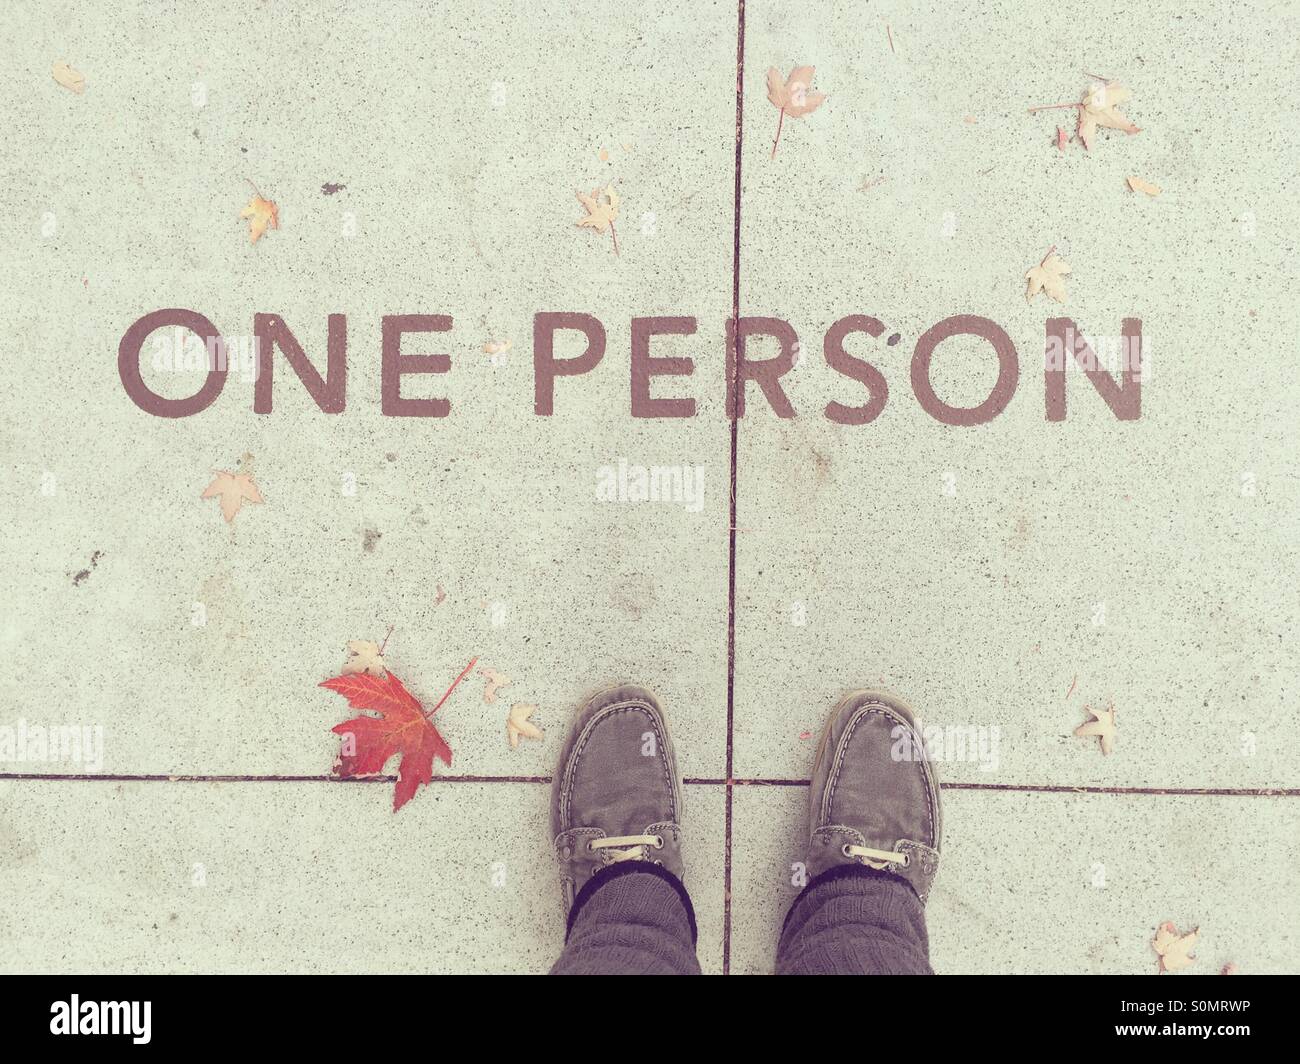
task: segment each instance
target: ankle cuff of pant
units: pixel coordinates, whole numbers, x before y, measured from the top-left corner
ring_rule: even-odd
[[[915,890],[908,880],[889,872],[854,863],[836,865],[815,877],[808,883],[790,905],[782,924],[783,931],[797,907],[815,889],[823,885],[847,879],[881,879],[893,882],[905,887],[915,895]]]
[[[696,945],[697,935],[696,918],[690,898],[681,880],[661,866],[647,861],[624,861],[607,866],[596,873],[580,890],[568,915],[565,938],[566,942],[583,907],[602,886],[612,880],[631,874],[646,874],[661,879],[675,891],[685,911],[690,931],[692,945]]]

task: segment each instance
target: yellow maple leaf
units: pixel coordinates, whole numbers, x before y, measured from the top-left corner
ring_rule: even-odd
[[[348,658],[341,670],[342,674],[357,673],[366,673],[381,679],[388,676],[383,656],[383,646],[367,640],[351,640],[347,642]]]
[[[477,671],[479,675],[484,676],[487,682],[483,694],[483,701],[486,705],[495,703],[500,688],[511,684],[511,679],[486,666],[480,666]]]
[[[1159,958],[1159,973],[1178,971],[1188,967],[1197,959],[1191,953],[1199,937],[1199,927],[1186,934],[1181,934],[1172,922],[1167,921],[1161,924],[1152,943],[1153,947]]]
[[[274,202],[264,198],[257,192],[240,213],[240,217],[249,220],[250,242],[255,243],[269,229],[278,229],[278,208]]]
[[[1057,302],[1064,303],[1066,298],[1064,283],[1064,276],[1071,272],[1071,267],[1051,250],[1038,266],[1032,268],[1026,272],[1025,277],[1028,282],[1026,298],[1030,302],[1038,292],[1042,291]]]
[[[590,195],[578,192],[577,198],[588,212],[587,216],[575,224],[580,227],[590,227],[601,233],[605,232],[607,227],[613,224],[618,216],[619,198],[612,186],[594,189]]]
[[[517,748],[521,737],[539,740],[543,738],[543,732],[529,719],[538,707],[534,704],[522,703],[516,703],[510,709],[507,721],[507,736],[512,749]]]
[[[1084,707],[1093,719],[1077,727],[1074,732],[1074,736],[1085,737],[1098,736],[1103,755],[1108,755],[1114,750],[1114,739],[1116,732],[1115,709],[1113,704],[1106,709],[1098,710],[1088,706]]]
[[[826,99],[826,94],[810,91],[815,71],[814,66],[796,66],[783,82],[777,67],[768,68],[767,77],[768,98],[776,108],[793,117],[802,117],[816,110]]]
[[[620,200],[612,185],[594,189],[589,196],[581,192],[575,194],[586,210],[588,215],[575,224],[579,227],[588,227],[600,233],[604,233],[608,229],[613,237],[615,253],[619,253],[614,223],[618,216]]]
[[[816,110],[826,99],[826,94],[810,91],[815,71],[814,66],[796,66],[783,82],[776,67],[769,68],[766,77],[768,99],[781,112],[771,155],[775,157],[785,116],[802,117]]]
[[[1077,133],[1086,150],[1091,150],[1092,140],[1098,127],[1118,129],[1130,134],[1141,132],[1118,108],[1132,97],[1132,91],[1114,82],[1092,84],[1085,93],[1078,114]]]
[[[232,522],[244,502],[260,503],[264,501],[257,486],[248,474],[235,474],[225,471],[214,470],[215,478],[202,494],[202,499],[219,498],[222,515],[228,523]]]

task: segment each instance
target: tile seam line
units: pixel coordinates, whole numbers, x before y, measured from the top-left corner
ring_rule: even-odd
[[[1031,784],[997,784],[962,782],[940,782],[941,790],[1035,793],[1196,796],[1281,797],[1300,797],[1300,787],[1219,788],[1209,787],[1165,787]],[[688,778],[684,782],[694,785],[773,787],[807,787],[810,783],[809,779],[780,778],[736,778],[729,780],[718,778]]]
[[[345,778],[328,775],[178,774],[114,774],[0,773],[0,782],[17,781],[67,782],[284,783],[393,784],[398,778],[391,775]],[[1040,784],[993,784],[945,782],[940,789],[995,792],[1173,796],[1199,796],[1300,798],[1300,788],[1210,788],[1073,786]],[[807,787],[810,780],[789,778],[735,778],[685,777],[682,782],[687,786],[742,787]],[[431,780],[433,784],[479,783],[484,784],[552,784],[553,777],[522,775],[438,775]]]
[[[732,363],[730,386],[734,397],[739,375],[738,326],[740,301],[741,219],[745,10],[745,0],[737,0],[735,100],[735,137],[733,183],[733,240],[731,333],[736,350]],[[739,419],[732,410],[730,420],[728,558],[727,660],[725,770],[727,781],[733,777],[736,551],[738,441]],[[730,974],[733,799],[733,788],[726,785],[724,793],[724,840],[722,956],[722,975]]]
[[[31,780],[81,782],[157,782],[190,783],[199,782],[304,783],[315,782],[349,784],[391,784],[397,782],[398,776],[384,775],[357,777],[342,777],[325,774],[143,774],[97,773],[64,774],[52,773],[0,773],[0,781]],[[431,783],[517,783],[550,784],[553,778],[549,776],[505,775],[435,775]]]

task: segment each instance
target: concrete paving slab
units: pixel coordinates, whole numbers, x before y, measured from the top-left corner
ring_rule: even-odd
[[[6,610],[0,678],[7,707],[32,719],[104,726],[107,770],[122,773],[311,773],[328,771],[341,704],[315,685],[340,669],[345,640],[391,637],[389,661],[419,698],[435,700],[472,656],[514,678],[508,699],[539,703],[547,743],[508,750],[503,707],[479,706],[480,680],[439,714],[461,771],[477,774],[547,774],[571,709],[586,690],[628,678],[656,688],[674,714],[684,772],[697,777],[724,774],[729,431],[722,413],[723,331],[731,290],[735,7],[660,4],[619,12],[560,4],[508,5],[161,6],[143,2],[89,10],[62,4],[20,5],[6,46],[0,90],[14,128],[3,149],[2,235],[16,276],[0,299],[0,318],[22,352],[3,372],[6,538],[16,554],[2,578]],[[347,315],[347,409],[323,414],[277,352],[272,413],[253,413],[253,381],[233,369],[213,406],[189,417],[163,420],[136,409],[117,377],[118,342],[133,320],[163,306],[196,309],[247,351],[255,312],[277,314],[323,369],[329,313]],[[656,339],[655,356],[694,357],[695,378],[655,382],[655,393],[697,396],[697,417],[659,422],[629,417],[629,332],[634,315],[698,314],[697,335]],[[534,311],[590,311],[607,328],[607,356],[586,378],[558,381],[554,416],[534,415],[531,331]],[[403,380],[403,396],[451,400],[448,418],[383,416],[380,405],[381,317],[400,313],[452,315],[451,334],[406,337],[404,352],[450,352],[451,372]],[[622,463],[702,474],[700,504],[598,500],[601,475]],[[264,500],[225,524],[202,490],[248,451]],[[574,194],[610,182],[622,192],[619,241],[576,227],[584,212]],[[240,216],[252,183],[280,206],[280,226],[252,247]],[[191,395],[202,375],[156,371],[147,345],[145,379],[163,395]],[[54,83],[49,66],[63,56],[87,75],[80,97]],[[560,335],[557,357],[581,354],[580,336]],[[503,361],[482,347],[511,340]]]
[[[1181,929],[1201,928],[1195,974],[1216,974],[1230,961],[1249,974],[1295,972],[1300,922],[1300,863],[1294,844],[1300,820],[1294,800],[1176,795],[1081,794],[948,790],[943,794],[945,829],[941,866],[927,908],[932,965],[939,974],[1156,973],[1150,942],[1159,924],[1170,919]],[[771,972],[778,929],[799,889],[792,881],[805,852],[808,792],[805,787],[737,787],[733,805],[731,970],[737,974]]]
[[[548,786],[531,784],[439,784],[393,815],[388,787],[382,784],[188,783],[0,781],[0,889],[7,901],[0,914],[0,968],[12,972],[545,972],[557,957],[564,937],[560,897],[548,832]],[[723,815],[721,787],[691,787],[686,796],[687,876],[697,914],[701,965],[709,971],[721,971]]]
[[[223,775],[229,783],[0,780],[0,934],[0,965],[16,971],[545,971],[558,949],[544,786],[574,707],[599,685],[634,679],[660,693],[688,779],[803,778],[826,709],[850,685],[890,687],[946,731],[941,779],[1029,791],[949,790],[950,841],[930,913],[940,971],[1147,971],[1156,922],[1203,925],[1202,970],[1294,971],[1294,797],[1034,793],[1034,787],[1294,789],[1300,705],[1295,548],[1300,512],[1295,465],[1295,205],[1298,13],[1258,0],[1190,13],[1164,1],[1081,25],[1078,11],[1008,3],[746,3],[740,312],[788,319],[802,345],[785,385],[798,417],[777,419],[753,386],[738,434],[735,572],[729,573],[731,428],[725,415],[724,325],[732,310],[737,4],[417,4],[219,5],[14,3],[0,53],[0,94],[11,133],[0,146],[1,323],[11,356],[0,361],[0,500],[7,565],[0,566],[0,727],[102,727],[98,753],[3,761],[2,774]],[[740,784],[729,841],[721,785],[688,787],[688,870],[706,970],[719,971],[728,934],[734,971],[769,970],[807,791]],[[257,313],[275,314],[323,369],[331,314],[347,315],[346,409],[324,414],[277,352],[271,413],[255,413],[251,367],[236,361],[216,402],[189,418],[159,419],[133,405],[118,378],[118,341],[134,320],[164,306],[195,309],[247,354]],[[499,782],[435,784],[394,816],[389,785],[276,780],[329,773],[346,706],[316,684],[340,670],[346,639],[384,638],[389,666],[430,706],[472,657],[514,681],[490,706],[476,674],[438,712],[458,773]],[[980,426],[942,425],[921,407],[908,375],[918,337],[952,314],[987,316],[1015,343],[1020,378],[1005,411]],[[1096,342],[1140,317],[1145,361],[1140,419],[1121,422],[1082,375],[1069,375],[1066,420],[1047,422],[1042,352],[1047,319],[1067,316]],[[535,311],[591,312],[605,324],[606,356],[589,374],[557,381],[554,415],[535,414],[532,329]],[[381,319],[392,314],[449,314],[451,332],[404,340],[404,353],[449,353],[449,372],[403,380],[402,396],[450,400],[449,418],[383,415]],[[695,335],[655,338],[654,355],[693,358],[693,376],[655,381],[653,395],[694,398],[694,418],[631,416],[631,318],[694,314]],[[849,336],[846,351],[880,368],[889,400],[870,425],[834,425],[822,409],[867,395],[823,363],[823,334],[846,314],[875,315],[881,337]],[[1139,136],[1104,130],[1091,152],[1054,145],[1072,110],[1027,113],[1028,106],[1076,99],[1096,73],[1130,85]],[[986,343],[954,336],[934,354],[935,396],[973,407],[996,382]],[[599,500],[600,484],[655,465],[703,480],[701,496],[662,503]],[[814,63],[822,107],[784,122],[765,97],[764,72]],[[264,499],[225,524],[203,487],[248,452]],[[1024,273],[1053,244],[1071,265],[1066,305],[1024,299]],[[621,198],[617,238],[580,229],[577,193],[610,184]],[[1115,705],[1120,729],[1114,755],[1070,734],[1091,707]],[[504,716],[513,701],[537,702],[545,739],[508,748]],[[279,227],[251,246],[240,210],[256,190],[279,204]],[[192,395],[203,374],[154,366],[148,346],[143,377],[161,396]],[[734,840],[730,932],[723,911],[723,851]],[[50,77],[60,59],[87,76],[80,95]],[[394,912],[374,899],[415,889],[428,903]],[[1131,175],[1162,185],[1154,199],[1129,189]]]
[[[738,440],[735,775],[804,777],[811,761],[800,738],[846,687],[883,685],[914,701],[930,723],[998,729],[1002,743],[996,768],[965,760],[946,766],[946,778],[993,783],[1256,787],[1293,785],[1300,688],[1293,654],[1300,618],[1292,574],[1300,512],[1292,411],[1300,395],[1292,354],[1299,320],[1287,279],[1297,266],[1294,146],[1279,143],[1277,105],[1293,117],[1294,31],[1277,47],[1260,47],[1260,27],[1295,21],[1270,3],[1222,6],[1210,24],[1162,4],[1113,13],[1081,34],[1077,9],[965,3],[789,5],[761,0],[747,4],[740,311],[788,319],[804,355],[786,379],[796,418],[778,419],[754,385]],[[921,407],[909,377],[917,339],[943,319],[958,314],[985,316],[1003,329],[1018,351],[1019,381],[1004,411],[983,425],[944,425]],[[1118,337],[1125,317],[1142,319],[1144,373],[1139,419],[1121,422],[1080,372],[1068,374],[1066,420],[1046,421],[1043,351],[1047,318],[1069,317],[1087,337]],[[1090,82],[1083,70],[1120,80],[1135,92],[1126,109],[1142,133],[1103,132],[1091,151],[1054,145],[1056,123],[1072,128],[1073,110],[1026,113],[1029,106],[1076,100]],[[822,339],[833,322],[852,313],[877,317],[882,336],[850,335],[845,350],[877,367],[889,390],[883,411],[868,425],[833,424],[822,412],[829,401],[861,406],[868,391],[825,365]],[[975,407],[994,389],[998,363],[987,341],[959,335],[938,346],[933,362],[934,393],[950,406]],[[786,121],[773,159],[778,110],[764,96],[764,70],[811,63],[826,102],[811,115]],[[1072,267],[1065,304],[1026,300],[1024,274],[1054,244]],[[1109,759],[1070,736],[1084,705],[1114,702],[1121,736]],[[1155,199],[1128,190],[1129,174],[1164,186]],[[775,358],[775,341],[759,340],[750,357]]]

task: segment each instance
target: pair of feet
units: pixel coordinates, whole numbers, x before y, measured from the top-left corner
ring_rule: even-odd
[[[811,783],[810,834],[805,865],[809,880],[842,866],[865,866],[907,881],[924,904],[938,866],[941,832],[939,787],[909,708],[893,696],[873,691],[856,691],[843,698],[830,713],[821,737]],[[682,879],[682,783],[662,710],[652,693],[626,684],[601,692],[580,708],[555,775],[552,820],[566,914],[583,887],[604,868],[626,861],[649,861]]]

